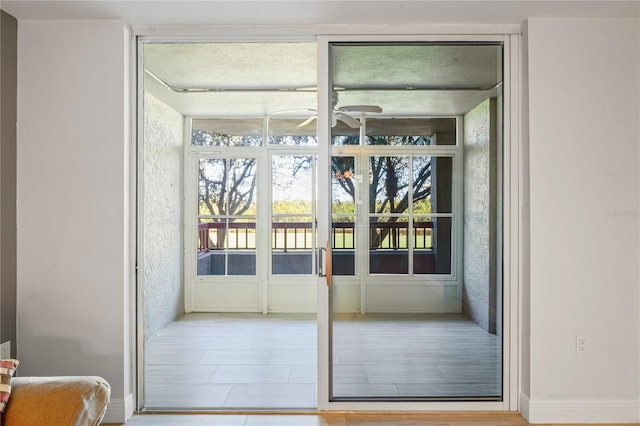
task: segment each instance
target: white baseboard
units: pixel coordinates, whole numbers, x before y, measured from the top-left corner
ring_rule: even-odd
[[[623,423],[640,423],[640,400],[575,400],[533,401],[529,399],[527,395],[520,394],[520,414],[531,424],[546,423]]]
[[[111,399],[102,423],[113,423],[117,424],[124,423],[131,418],[134,412],[134,401],[133,394],[129,394],[123,399]]]

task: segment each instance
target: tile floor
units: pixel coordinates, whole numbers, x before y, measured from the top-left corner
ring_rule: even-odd
[[[313,409],[316,405],[316,329],[315,316],[274,314],[189,314],[176,321],[152,337],[145,345],[145,408],[150,409]],[[394,398],[428,396],[445,397],[478,396],[498,396],[500,391],[500,338],[487,333],[472,322],[458,315],[343,315],[334,320],[334,397],[387,397]]]

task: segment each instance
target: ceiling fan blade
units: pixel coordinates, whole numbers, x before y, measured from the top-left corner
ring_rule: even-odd
[[[314,120],[316,119],[316,116],[311,116],[299,124],[297,127],[303,127],[309,124]]]
[[[361,112],[382,113],[382,108],[377,105],[347,105],[338,108],[337,110],[343,112]]]
[[[337,112],[335,113],[334,113],[337,119],[343,122],[352,128],[359,128],[361,124],[360,121],[359,121],[352,117],[347,114],[341,113],[342,112]]]
[[[283,115],[299,116],[300,115],[305,116],[311,114],[315,115],[317,112],[315,109],[301,108],[297,109],[293,109],[276,111],[272,112],[269,114],[270,116]]]

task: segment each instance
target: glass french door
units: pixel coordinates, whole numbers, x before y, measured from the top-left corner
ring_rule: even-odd
[[[329,229],[328,306],[328,403],[444,401],[452,402],[503,401],[502,299],[499,276],[498,229],[501,219],[498,201],[501,191],[497,176],[501,117],[502,43],[363,43],[336,42],[328,44],[329,68],[328,160],[322,165],[327,168]]]

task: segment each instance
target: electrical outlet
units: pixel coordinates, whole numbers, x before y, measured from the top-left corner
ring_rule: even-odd
[[[587,350],[587,341],[586,337],[582,336],[577,336],[576,339],[576,352],[579,353],[585,353]]]
[[[0,359],[10,359],[11,357],[11,343],[12,342],[8,341],[3,343],[0,346]]]

